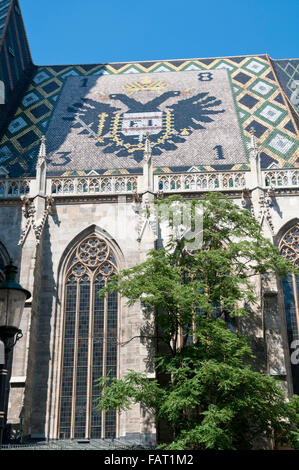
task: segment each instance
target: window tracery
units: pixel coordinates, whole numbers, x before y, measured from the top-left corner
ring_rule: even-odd
[[[297,267],[299,267],[299,225],[297,224],[292,227],[287,231],[282,240],[280,244],[280,248],[281,254],[291,262]]]
[[[110,438],[115,436],[116,428],[116,414],[114,410],[99,415],[94,406],[94,402],[99,392],[95,382],[99,377],[108,375],[115,377],[117,373],[117,333],[118,295],[109,293],[104,297],[99,297],[98,292],[106,285],[112,274],[117,273],[117,263],[111,248],[105,240],[98,238],[95,234],[85,238],[74,250],[66,271],[65,282],[65,302],[64,335],[60,405],[59,430],[59,436],[66,438]]]

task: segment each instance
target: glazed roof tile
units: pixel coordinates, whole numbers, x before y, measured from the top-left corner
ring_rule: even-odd
[[[34,176],[41,136],[46,135],[48,175],[88,174],[93,171],[99,174],[141,173],[145,138],[149,133],[155,172],[181,172],[194,167],[204,171],[248,168],[248,140],[253,129],[261,147],[262,165],[266,167],[274,163],[279,167],[298,167],[299,59],[271,60],[267,54],[229,57],[181,59],[103,64],[33,66],[17,0],[0,0],[0,49],[5,40],[3,33],[11,11],[19,17],[18,26],[22,42],[7,43],[2,60],[8,70],[5,85],[10,91],[10,97],[2,114],[0,148],[0,166],[6,168],[12,177]],[[13,75],[13,60],[24,73],[18,81]]]
[[[278,79],[277,68],[285,68],[279,74],[290,72],[285,61],[271,61],[267,55],[252,56],[141,62],[37,67],[30,84],[23,96],[15,115],[7,124],[7,128],[0,144],[0,164],[6,167],[12,176],[34,175],[40,137],[45,134],[47,142],[48,173],[54,175],[68,174],[72,171],[88,172],[94,170],[102,174],[108,171],[120,169],[129,173],[141,171],[145,136],[149,133],[152,147],[154,168],[168,168],[174,171],[197,165],[208,171],[226,168],[237,169],[248,165],[248,140],[253,127],[263,149],[263,161],[265,165],[275,162],[280,167],[298,166],[298,134],[296,109],[290,105],[291,98],[286,89],[292,90],[291,83]]]
[[[0,0],[0,40],[1,42],[2,33],[3,33],[7,18],[9,9],[11,2],[11,0]]]

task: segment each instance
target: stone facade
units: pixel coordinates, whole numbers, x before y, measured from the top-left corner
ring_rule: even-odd
[[[143,261],[149,249],[154,248],[160,240],[155,225],[142,215],[141,210],[151,198],[168,194],[167,191],[155,190],[155,179],[148,161],[151,151],[144,164],[147,168],[138,180],[138,193],[104,194],[55,194],[49,210],[46,200],[51,196],[51,178],[47,179],[46,191],[38,191],[39,181],[32,179],[26,199],[14,198],[1,200],[1,223],[0,238],[16,264],[20,266],[20,283],[33,293],[32,299],[27,302],[21,326],[24,336],[15,347],[11,381],[8,421],[17,429],[22,424],[23,437],[59,439],[58,426],[64,307],[64,282],[65,268],[73,248],[88,235],[93,234],[106,241],[112,247],[119,269],[128,268]],[[260,367],[264,372],[284,379],[288,394],[292,395],[292,384],[281,283],[275,279],[265,280],[258,278],[254,281],[261,302],[252,313],[251,322],[244,325],[243,330],[251,334]],[[239,205],[246,206],[260,219],[266,236],[278,244],[277,234],[284,233],[283,227],[295,220],[298,213],[299,186],[272,187],[271,197],[263,179],[265,175],[259,169],[259,154],[253,136],[251,150],[252,170],[244,173],[244,185],[223,191]],[[123,376],[127,370],[145,371],[152,377],[153,373],[148,360],[150,352],[139,337],[143,321],[142,308],[137,304],[133,307],[126,306],[125,300],[121,298],[118,315],[118,377]],[[144,416],[138,405],[117,418],[117,437],[140,436],[152,439],[156,431],[151,417]],[[37,227],[46,212],[46,219],[38,238],[32,226],[24,237],[22,233],[28,221],[22,208],[22,203],[26,205],[30,200],[35,207],[32,225]],[[200,198],[205,191],[181,190],[187,198]],[[267,198],[266,214],[263,198]]]
[[[220,191],[253,214],[260,223],[264,234],[295,264],[299,267],[299,224],[298,59],[274,61],[267,55],[117,64],[72,65],[39,67],[32,63],[18,0],[0,0],[0,191],[0,258],[1,266],[11,258],[19,268],[19,282],[33,294],[26,304],[21,324],[23,337],[15,347],[9,387],[8,420],[12,439],[62,439],[68,426],[70,438],[130,437],[154,442],[156,434],[154,419],[137,406],[120,415],[101,415],[102,423],[93,413],[93,354],[99,350],[97,375],[109,369],[120,378],[130,369],[146,372],[149,378],[155,377],[152,363],[153,345],[142,337],[147,324],[144,320],[141,303],[128,308],[124,299],[110,300],[107,296],[101,305],[95,308],[96,263],[83,261],[93,252],[92,242],[98,240],[97,260],[100,267],[104,248],[109,255],[105,269],[121,270],[141,263],[150,249],[162,246],[167,235],[154,216],[147,216],[146,211],[152,200],[174,194],[182,194],[187,199],[199,199],[208,191]],[[253,280],[259,301],[251,310],[250,319],[240,325],[241,330],[251,335],[259,370],[284,381],[287,396],[291,396],[298,385],[298,366],[291,364],[292,340],[299,340],[299,293],[295,278],[257,277]],[[73,353],[71,367],[78,371],[85,354],[88,359],[80,380],[69,381],[67,355]],[[95,315],[103,330],[99,338],[95,338]],[[86,402],[75,401],[77,389],[85,392]],[[82,245],[84,257],[79,264],[75,254]],[[79,327],[85,331],[85,344],[80,343]],[[91,295],[80,294],[84,282]],[[71,298],[69,285],[76,286],[76,294]],[[101,280],[107,282],[110,274],[103,271]],[[71,281],[73,265],[79,270]],[[98,427],[98,436],[92,436],[92,428]],[[74,317],[69,320],[67,314],[72,307]],[[62,412],[63,398],[67,404]],[[18,80],[12,74],[17,69]],[[84,251],[85,241],[90,251]],[[88,317],[88,332],[84,315]]]

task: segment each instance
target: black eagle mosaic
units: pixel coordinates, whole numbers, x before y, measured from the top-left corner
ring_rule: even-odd
[[[79,162],[87,169],[114,167],[132,168],[140,166],[143,158],[145,137],[149,134],[155,166],[213,163],[224,161],[232,163],[246,162],[246,156],[229,80],[226,69],[207,72],[192,72],[141,74],[135,79],[127,75],[119,76],[103,76],[83,78],[69,77],[65,85],[47,132],[48,170],[63,165],[64,169],[71,168]]]

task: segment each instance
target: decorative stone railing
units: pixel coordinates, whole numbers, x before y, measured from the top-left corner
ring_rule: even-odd
[[[23,196],[28,195],[30,191],[30,180],[28,179],[3,179],[5,180],[0,180],[0,198],[19,198]]]
[[[222,173],[218,172],[208,173],[202,172],[204,173],[194,173],[162,175],[158,175],[157,182],[157,190],[164,192],[176,192],[217,190],[222,191],[220,190],[243,189],[246,185],[245,172],[228,172]]]
[[[153,188],[154,192],[175,193],[215,191],[229,191],[231,190],[240,191],[245,188],[250,189],[253,183],[250,178],[250,171],[242,171],[220,172],[208,172],[173,174],[155,174],[153,180]],[[143,179],[143,175],[115,175],[111,176],[57,177],[47,179],[47,195],[58,196],[90,195],[113,194],[123,194],[142,193],[146,190]],[[36,179],[32,178],[22,178],[16,179],[4,178],[0,180],[0,199],[19,198],[23,196],[34,197],[37,193],[37,186]],[[299,169],[275,169],[271,170],[262,170],[262,185],[266,188],[299,188]]]
[[[58,195],[67,195],[90,194],[102,194],[109,193],[107,194],[132,193],[137,191],[137,176],[106,176],[104,177],[82,177],[60,178],[52,178],[51,183],[51,193],[53,196]]]
[[[267,170],[263,171],[263,181],[265,187],[299,187],[299,169],[276,169],[278,170],[272,169],[274,170]]]

